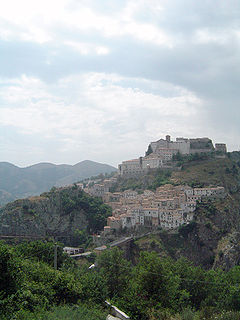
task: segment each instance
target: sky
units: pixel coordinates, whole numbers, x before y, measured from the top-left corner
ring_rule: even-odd
[[[22,167],[41,162],[45,162],[74,164],[87,159],[116,166],[122,161],[143,156],[149,143],[164,137],[167,133],[174,139],[178,137],[209,137],[216,143],[226,143],[229,151],[240,150],[240,2],[236,0],[43,0],[0,0],[0,161],[6,161]]]

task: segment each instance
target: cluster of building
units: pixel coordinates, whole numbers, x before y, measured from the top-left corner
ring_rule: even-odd
[[[185,185],[175,186],[167,184],[156,189],[156,191],[146,190],[141,194],[132,190],[127,190],[123,192],[110,192],[112,186],[117,180],[117,176],[99,181],[95,181],[92,185],[88,184],[83,190],[93,196],[101,197],[105,203],[112,207],[113,215],[107,219],[107,226],[104,227],[104,235],[108,234],[114,231],[120,231],[124,229],[135,229],[140,227],[144,227],[170,229],[174,229],[184,224],[188,224],[193,218],[196,208],[197,202],[201,202],[203,198],[219,198],[225,196],[225,191],[223,187],[193,188]],[[194,139],[182,138],[177,138],[173,142],[168,134],[165,139],[161,139],[155,142],[151,142],[145,156],[135,159],[122,162],[119,166],[119,175],[124,176],[140,174],[152,169],[162,168],[173,169],[173,157],[177,154],[185,155],[206,153],[213,152],[224,154],[227,152],[226,144],[218,143],[214,147],[212,141],[208,138],[198,138]]]
[[[103,201],[113,208],[113,215],[107,219],[107,226],[104,227],[104,234],[112,233],[114,230],[119,231],[126,228],[129,229],[135,229],[142,226],[146,227],[155,228],[160,227],[164,229],[174,229],[184,224],[188,224],[193,218],[194,212],[196,209],[197,201],[201,202],[202,198],[217,198],[224,197],[225,193],[224,187],[194,188],[185,185],[175,186],[168,184],[160,187],[154,192],[146,189],[143,194],[139,194],[135,191],[131,190],[127,190],[123,192],[112,193],[108,192],[103,196]]]
[[[103,181],[97,181],[97,184],[96,182],[92,185],[88,185],[87,187],[83,188],[85,192],[91,195],[92,196],[99,197],[103,198],[105,194],[109,193],[109,190],[112,185],[117,181],[117,177],[115,176],[112,177],[108,179],[104,179]]]
[[[215,151],[223,153],[227,152],[226,144],[220,143],[215,144],[215,149],[211,139],[207,138],[198,138],[194,139],[182,138],[176,138],[176,141],[172,141],[170,136],[168,134],[165,139],[161,139],[155,142],[151,142],[149,146],[145,156],[140,158],[131,160],[123,161],[118,167],[120,175],[127,175],[138,174],[143,173],[150,169],[163,168],[172,168],[172,162],[173,156],[179,153],[182,155],[188,155],[198,153],[207,153]]]

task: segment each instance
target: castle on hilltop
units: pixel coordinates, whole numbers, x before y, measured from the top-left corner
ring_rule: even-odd
[[[170,135],[167,135],[165,139],[160,139],[157,141],[149,143],[148,149],[144,157],[139,157],[141,158],[131,160],[123,161],[118,167],[120,175],[130,175],[143,173],[150,169],[165,168],[171,168],[172,166],[171,162],[173,158],[173,156],[179,153],[183,155],[197,154],[214,152],[215,151],[223,153],[227,152],[226,144],[222,143],[218,143],[213,146],[212,140],[206,137],[202,138],[196,138],[192,139],[184,138],[176,138],[176,141],[172,141]]]

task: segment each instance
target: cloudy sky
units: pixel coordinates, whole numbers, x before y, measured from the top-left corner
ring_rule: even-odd
[[[199,137],[208,136],[215,142],[227,142],[229,150],[240,150],[240,2],[236,0],[43,0],[8,0],[0,2],[0,161],[8,161],[20,166],[25,166],[40,162],[66,163],[73,164],[86,159],[116,165],[122,161],[143,155],[150,141],[154,141],[169,134],[174,138],[179,136],[190,137]]]

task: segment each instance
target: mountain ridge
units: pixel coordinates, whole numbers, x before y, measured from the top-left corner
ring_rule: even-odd
[[[0,193],[0,207],[10,201],[13,201],[19,198],[23,198],[39,194],[43,192],[48,191],[51,187],[56,186],[61,187],[95,175],[108,173],[108,174],[117,170],[115,167],[105,164],[89,160],[84,160],[73,165],[63,164],[58,165],[47,162],[42,162],[25,167],[19,167],[9,162],[0,162],[0,189],[3,193]]]
[[[219,199],[206,199],[197,205],[196,211],[192,222],[182,226],[177,230],[166,230],[160,229],[153,233],[148,234],[134,242],[133,251],[131,255],[132,261],[137,261],[141,251],[155,251],[162,257],[169,257],[175,260],[184,257],[196,264],[208,269],[217,268],[228,270],[236,265],[240,265],[240,247],[239,243],[240,235],[240,153],[237,155],[231,154],[223,159],[207,160],[184,162],[181,171],[173,171],[166,181],[154,181],[165,184],[171,183],[175,185],[187,185],[195,187],[204,186],[224,186],[226,193],[226,197]],[[85,204],[81,199],[82,196],[87,197],[90,203],[95,203],[98,198],[92,198],[83,192],[75,185],[67,188],[53,189],[48,194],[43,194],[39,197],[18,200],[0,209],[0,227],[2,234],[24,234],[33,235],[37,234],[52,235],[60,231],[63,237],[76,227],[86,228],[88,225],[82,214]],[[97,230],[103,230],[103,220],[100,227],[99,224]],[[99,217],[96,204],[96,223]],[[91,209],[87,218],[91,218]],[[127,187],[130,182],[126,179]],[[154,185],[152,179],[149,184]],[[159,173],[155,172],[157,178]],[[153,173],[149,173],[150,178]]]

